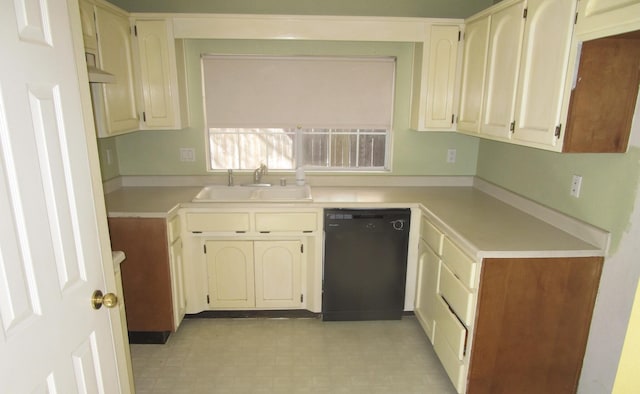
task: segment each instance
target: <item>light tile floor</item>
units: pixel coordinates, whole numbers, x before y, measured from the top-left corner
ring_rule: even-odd
[[[319,319],[185,319],[178,332],[173,334],[165,345],[132,345],[131,350],[136,390],[138,394],[221,393],[413,393],[454,394],[454,389],[415,317],[404,317],[401,321],[323,322]]]

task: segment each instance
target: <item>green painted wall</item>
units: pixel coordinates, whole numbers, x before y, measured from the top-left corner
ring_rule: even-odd
[[[640,147],[631,147],[627,154],[562,154],[491,141],[484,140],[480,142],[477,175],[486,180],[552,208],[611,232],[612,236],[611,253],[616,250],[631,215],[640,177]],[[580,198],[573,198],[569,193],[573,174],[583,176]]]
[[[465,18],[493,4],[493,0],[344,0],[207,0],[108,0],[114,4],[131,12],[175,12],[198,13],[232,13],[318,15],[386,16],[433,17]]]
[[[301,55],[376,55],[393,56],[397,57],[395,105],[394,114],[392,175],[475,175],[478,147],[477,138],[451,133],[422,133],[409,130],[413,45],[409,43],[335,42],[244,40],[186,40],[186,51],[191,127],[177,131],[143,131],[116,137],[120,175],[206,175],[204,124],[200,62],[201,53],[214,53]],[[196,151],[196,162],[179,162],[179,151],[180,147],[193,147]],[[457,149],[457,162],[453,164],[446,163],[446,153],[449,148]]]

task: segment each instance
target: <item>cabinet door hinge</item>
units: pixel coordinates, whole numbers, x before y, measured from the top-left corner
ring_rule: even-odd
[[[303,253],[304,253],[304,244],[301,244],[300,247],[300,252]]]
[[[144,111],[142,112],[143,122],[146,122],[146,112]]]
[[[207,304],[211,303],[210,302],[210,296],[207,294],[206,296]]]
[[[578,12],[576,12],[575,15],[574,24],[577,24],[578,18]]]
[[[133,28],[133,32],[134,36],[136,36],[137,38],[138,34],[137,29],[137,25],[134,25]]]
[[[462,31],[459,30],[458,35],[458,41],[461,41],[462,39]]]
[[[560,138],[561,128],[562,125],[560,124],[556,126],[554,135],[555,135],[556,138]]]
[[[515,130],[515,121],[512,121],[510,124],[509,130],[513,133]]]
[[[527,19],[525,18],[527,18],[528,10],[526,7],[523,11],[523,18]]]
[[[451,124],[455,123],[455,116],[453,113],[451,119]]]
[[[203,248],[204,254],[208,253],[207,252],[206,244],[202,246],[204,247]]]
[[[300,296],[300,302],[302,303],[304,301],[304,297],[302,293]]]

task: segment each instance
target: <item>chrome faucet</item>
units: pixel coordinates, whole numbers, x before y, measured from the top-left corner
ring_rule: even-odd
[[[257,184],[261,183],[261,181],[262,177],[268,173],[268,169],[266,165],[265,164],[261,164],[255,171],[254,169],[254,183]]]

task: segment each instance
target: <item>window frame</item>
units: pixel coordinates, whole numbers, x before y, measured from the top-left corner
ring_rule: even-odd
[[[384,136],[384,156],[382,166],[343,167],[302,164],[306,171],[320,173],[352,173],[356,174],[373,173],[379,174],[392,172],[394,129],[394,122],[397,69],[397,58],[393,56],[355,56],[357,58],[369,57],[374,58],[393,58],[392,86],[390,100],[390,112],[389,127],[382,132],[366,132],[380,129],[353,128],[346,132],[338,132],[334,130],[346,130],[324,128],[332,131],[328,132],[329,146],[327,156],[329,165],[331,160],[331,141],[332,135],[340,134],[345,135],[355,135],[359,145],[360,136],[375,135]],[[203,105],[206,164],[206,170],[211,173],[226,172],[229,168],[213,168],[211,137],[213,128],[208,128],[207,115],[207,101],[205,87],[205,73],[203,65],[204,56],[217,56],[217,54],[203,53],[201,57],[201,75]],[[295,132],[296,136],[293,146],[293,154],[294,168],[288,169],[273,169],[277,172],[293,173],[300,164],[300,153],[302,149],[302,135],[306,135],[303,128],[298,127]],[[255,56],[274,57],[279,55],[262,54],[258,55],[234,54],[223,53],[227,56]],[[352,59],[354,56],[317,55],[311,57],[329,58],[343,57]],[[236,168],[235,166],[229,169],[240,172],[252,172],[254,168]],[[245,129],[258,129],[258,127],[245,127]],[[276,129],[265,126],[261,129]],[[357,150],[358,155],[356,160],[360,160],[359,150]],[[300,57],[310,57],[306,54]],[[284,58],[293,56],[280,56]]]

